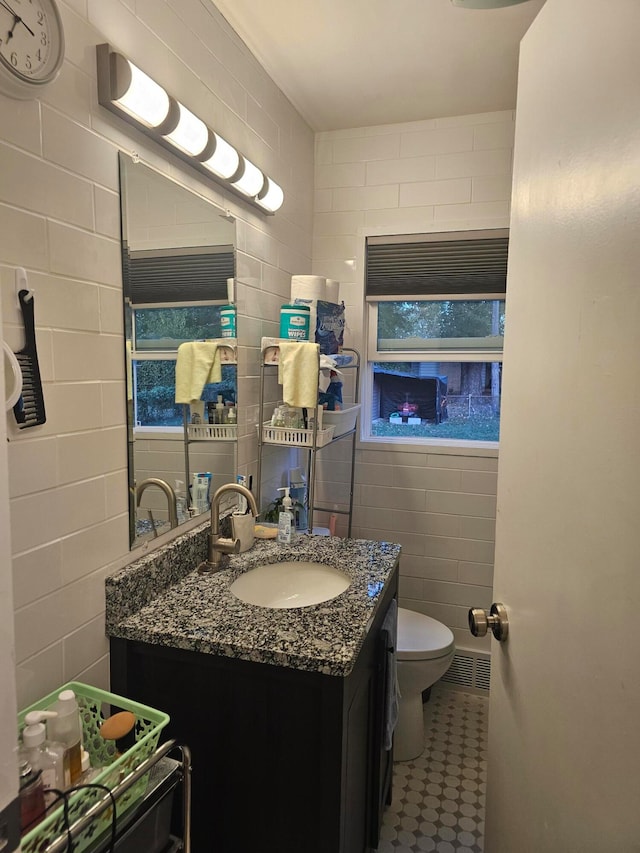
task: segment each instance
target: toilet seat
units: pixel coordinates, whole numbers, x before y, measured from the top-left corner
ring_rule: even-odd
[[[448,655],[455,647],[453,633],[447,626],[426,615],[402,608],[398,609],[397,660],[432,660]]]

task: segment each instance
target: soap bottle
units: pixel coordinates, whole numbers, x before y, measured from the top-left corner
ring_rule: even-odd
[[[218,424],[225,424],[225,408],[222,395],[217,395],[216,411],[215,422]]]
[[[236,409],[232,403],[228,410],[227,417],[227,421],[229,425],[237,425],[237,413]]]
[[[68,689],[61,692],[51,711],[57,712],[56,716],[50,717],[47,722],[47,728],[49,740],[62,743],[65,749],[65,788],[75,784],[82,774],[82,733],[79,710],[74,690]]]
[[[43,720],[58,716],[55,712],[45,711],[31,711],[25,715],[25,727],[22,733],[22,742],[21,757],[29,763],[34,771],[41,771],[41,775],[45,798],[47,806],[51,805],[57,796],[51,789],[61,790],[65,788],[64,767],[65,748],[63,744],[46,740],[46,729]]]
[[[179,480],[175,480],[176,511],[178,523],[181,523],[188,520],[189,516],[186,494],[184,487],[184,481]]]
[[[281,544],[291,544],[295,537],[295,526],[289,487],[285,487],[277,490],[285,492],[282,503],[283,508],[278,517],[278,524],[277,541]]]
[[[19,763],[19,792],[21,832],[23,836],[45,817],[46,807],[44,796],[44,790],[40,771],[33,768],[26,759],[21,759]]]
[[[307,501],[306,488],[306,480],[300,468],[292,468],[289,473],[290,492],[295,508],[294,515],[296,530],[307,530],[307,514],[306,505]]]

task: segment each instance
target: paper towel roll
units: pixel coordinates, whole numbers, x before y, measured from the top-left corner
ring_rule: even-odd
[[[340,282],[336,280],[330,279],[326,279],[326,301],[337,304],[339,303],[339,288]]]
[[[291,281],[291,302],[295,303],[297,299],[299,303],[309,305],[310,314],[309,340],[315,342],[315,335],[317,315],[317,300],[326,300],[326,278],[322,276],[312,275],[293,275]]]
[[[326,300],[326,278],[322,276],[312,275],[293,275],[291,281],[291,297],[292,303],[296,298],[305,299]]]

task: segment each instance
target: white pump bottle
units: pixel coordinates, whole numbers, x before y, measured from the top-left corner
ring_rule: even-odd
[[[290,495],[290,490],[288,486],[277,490],[285,492],[282,503],[283,508],[278,517],[278,526],[277,541],[281,544],[291,544],[295,536],[295,523],[292,508],[292,501]]]
[[[55,716],[49,718],[47,726],[50,739],[62,743],[65,747],[65,781],[67,785],[76,784],[82,773],[82,731],[78,706],[75,693],[69,689],[61,692],[52,710],[56,712]]]
[[[32,768],[41,772],[46,804],[50,805],[56,798],[56,794],[48,792],[52,789],[63,790],[65,786],[64,763],[65,748],[63,744],[46,740],[46,728],[43,720],[58,716],[55,712],[41,711],[31,711],[25,715],[25,726],[22,733],[22,751]]]

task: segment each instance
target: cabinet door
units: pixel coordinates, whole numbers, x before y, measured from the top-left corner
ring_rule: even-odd
[[[345,789],[343,803],[344,819],[343,852],[377,850],[384,810],[391,800],[391,783],[393,767],[393,752],[384,747],[384,735],[386,720],[387,679],[392,676],[388,666],[390,641],[389,632],[380,629],[380,619],[374,635],[370,637],[359,659],[357,672],[351,677],[356,679],[356,686],[351,694],[345,724],[346,743],[345,756]]]
[[[190,746],[192,755],[192,850],[197,853],[342,853],[340,800],[341,788],[342,700],[341,679],[269,665],[120,640],[112,639],[112,685],[115,691],[168,713],[171,719],[163,734]],[[364,853],[363,843],[359,847],[347,848],[348,853]],[[352,744],[356,761],[357,735]]]
[[[378,846],[384,810],[390,804],[392,794],[391,789],[393,769],[393,749],[387,750],[385,746],[385,738],[387,683],[392,674],[389,667],[389,653],[391,649],[392,639],[388,631],[381,630],[377,639],[375,683],[372,693],[371,766],[371,780],[372,788],[370,801],[369,844],[374,850]]]
[[[361,677],[348,709],[345,730],[346,738],[343,803],[343,841],[341,849],[345,853],[360,853],[370,848],[371,827],[370,823],[371,779],[369,771],[371,766],[371,748],[372,714],[375,690],[371,670]]]

